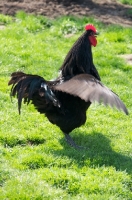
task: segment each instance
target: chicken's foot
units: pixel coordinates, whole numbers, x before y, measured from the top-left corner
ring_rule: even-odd
[[[69,134],[65,133],[64,133],[66,140],[66,141],[68,144],[76,149],[83,149],[86,148],[82,146],[78,146],[73,140]]]

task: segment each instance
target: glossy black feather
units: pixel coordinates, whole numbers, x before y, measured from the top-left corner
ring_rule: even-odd
[[[94,66],[92,54],[90,41],[89,41],[88,37],[91,32],[92,31],[86,31],[85,33],[80,36],[78,40],[74,43],[72,47],[68,53],[60,69],[61,71],[61,76],[65,78],[63,79],[67,79],[68,76],[72,77],[79,74],[85,73],[93,75],[93,76],[99,80],[101,80],[101,79],[97,70],[95,66]]]
[[[38,110],[44,106],[46,111],[46,105],[48,108],[48,104],[52,104],[58,107],[60,107],[60,104],[55,95],[50,89],[45,90],[42,86],[42,84],[45,85],[43,84],[47,85],[47,88],[49,88],[48,83],[51,83],[46,81],[43,78],[37,75],[26,74],[21,72],[17,72],[19,73],[12,73],[12,77],[8,84],[8,85],[12,84],[11,92],[11,96],[15,96],[16,95],[18,99],[18,109],[20,114],[22,99],[24,99],[24,103],[30,104],[29,103],[31,100],[32,102]],[[45,113],[44,109],[42,113]],[[53,85],[52,81],[51,84],[52,85]]]

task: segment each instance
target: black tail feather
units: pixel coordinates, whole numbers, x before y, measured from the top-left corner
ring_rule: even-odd
[[[12,85],[11,91],[10,95],[12,96],[10,97],[17,96],[18,100],[18,107],[19,115],[21,109],[22,99],[24,99],[24,103],[30,104],[28,103],[32,100],[32,96],[40,86],[41,84],[41,82],[45,82],[45,81],[42,77],[35,75],[26,74],[22,72],[15,72],[11,74],[11,78],[9,82],[8,81],[8,85]]]
[[[39,111],[39,107],[43,107],[46,108],[46,105],[43,105],[49,103],[54,105],[55,106],[60,107],[60,104],[54,93],[52,91],[48,85],[49,82],[48,82],[43,78],[37,75],[26,74],[22,72],[15,72],[11,74],[11,78],[8,84],[8,85],[12,85],[11,91],[10,95],[12,96],[10,97],[17,96],[18,102],[18,110],[20,115],[22,101],[23,99],[25,104],[26,102],[27,106],[32,100],[32,102]],[[41,102],[40,105],[38,105],[37,101]],[[42,91],[40,90],[43,90],[43,94],[42,96]],[[44,85],[45,87],[41,86]]]

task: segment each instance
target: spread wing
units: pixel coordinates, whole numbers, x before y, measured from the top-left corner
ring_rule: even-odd
[[[124,114],[128,114],[127,108],[117,95],[115,93],[105,86],[99,81],[92,76],[87,74],[81,74],[76,76],[75,76],[69,80],[55,86],[54,85],[55,90],[57,90],[63,92],[68,93],[72,95],[80,97],[83,100],[87,102],[90,101],[91,103],[95,102],[102,103],[106,106],[106,105],[110,105],[111,107],[115,107],[119,110],[124,110],[122,111],[126,113]]]

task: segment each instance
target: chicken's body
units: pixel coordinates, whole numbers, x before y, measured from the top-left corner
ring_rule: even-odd
[[[86,120],[86,111],[90,105],[90,102],[86,102],[83,100],[77,97],[72,96],[65,93],[64,92],[63,96],[61,92],[54,93],[61,104],[61,108],[55,107],[55,106],[50,110],[46,112],[46,116],[49,120],[52,123],[57,125],[63,132],[68,134],[69,133],[74,129],[84,124]]]
[[[39,76],[35,75],[26,74],[19,72],[12,73],[12,77],[9,83],[10,86],[12,84],[11,96],[15,96],[17,93],[19,113],[20,112],[22,99],[24,99],[25,104],[31,101],[39,112],[45,115],[52,124],[56,124],[63,132],[65,135],[67,142],[74,147],[78,147],[69,135],[72,130],[84,124],[86,120],[86,112],[90,105],[94,102],[103,103],[106,105],[116,106],[118,109],[122,109],[127,115],[128,112],[125,106],[118,96],[100,82],[100,77],[93,63],[90,41],[93,41],[93,45],[97,43],[89,37],[93,37],[94,29],[90,24],[90,29],[86,29],[86,31],[75,43],[67,55],[60,69],[61,71],[60,76],[56,80],[52,81],[47,81],[43,78]]]

